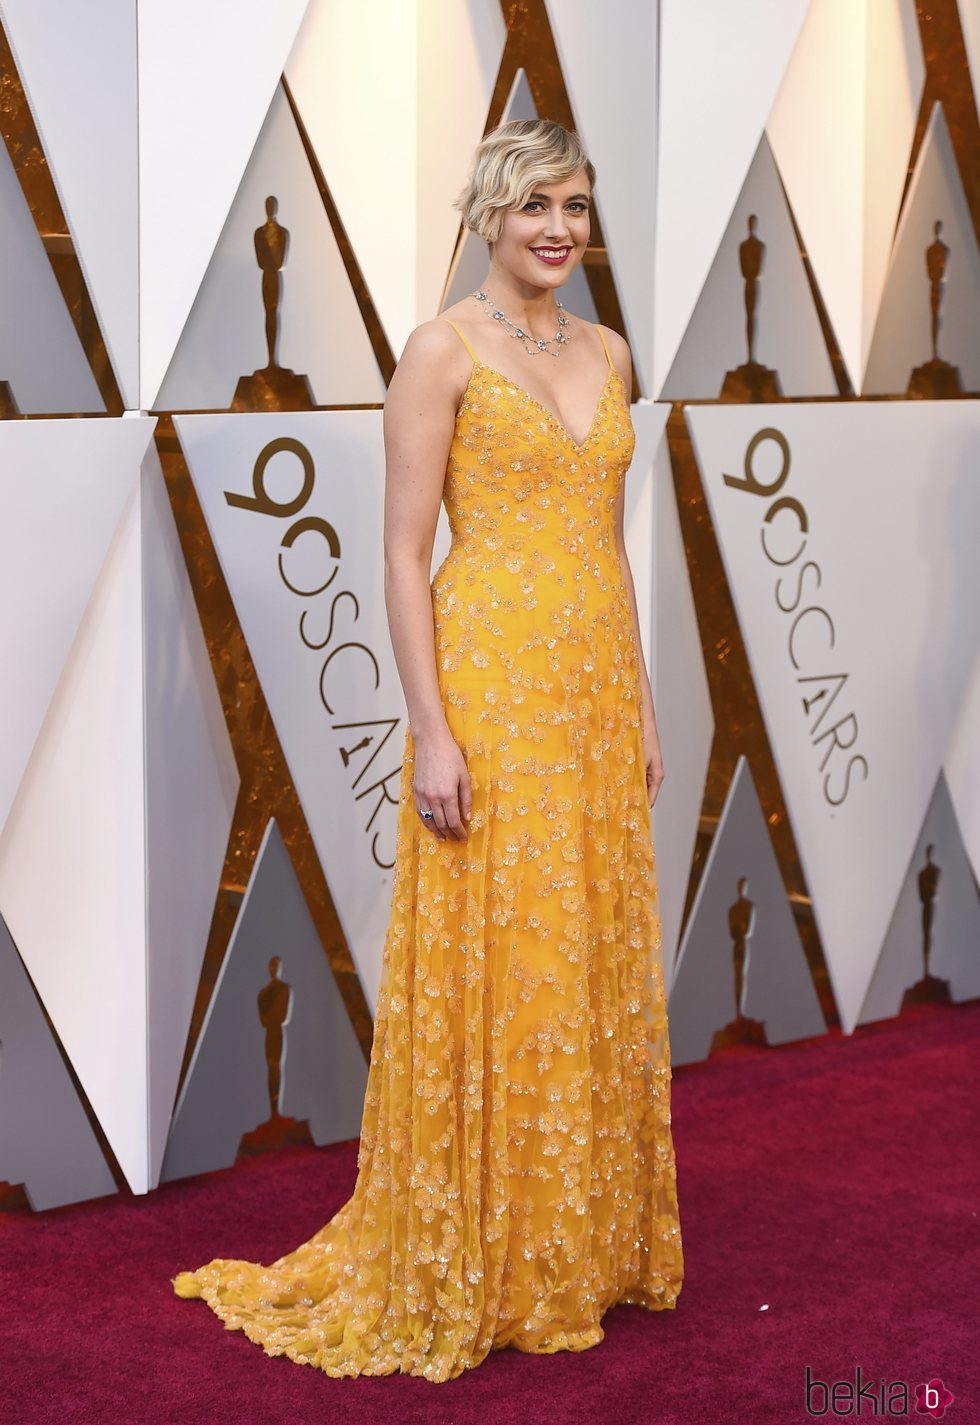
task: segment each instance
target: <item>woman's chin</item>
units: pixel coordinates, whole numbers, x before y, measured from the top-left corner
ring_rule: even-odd
[[[549,288],[559,287],[565,284],[578,263],[578,258],[573,259],[571,255],[562,265],[553,267],[543,263],[536,259],[532,259],[533,267],[528,271],[527,266],[523,269],[526,274],[526,279],[538,286]]]

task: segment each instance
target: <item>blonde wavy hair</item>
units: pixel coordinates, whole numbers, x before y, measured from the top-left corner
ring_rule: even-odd
[[[510,120],[488,133],[477,147],[470,177],[453,205],[461,214],[464,225],[491,245],[499,238],[505,211],[523,206],[531,192],[540,184],[566,181],[581,169],[585,169],[591,191],[595,183],[595,168],[587,156],[577,134],[553,120]]]

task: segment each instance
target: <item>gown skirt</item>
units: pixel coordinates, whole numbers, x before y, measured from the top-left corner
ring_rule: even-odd
[[[682,1285],[683,1264],[670,1110],[670,1063],[655,861],[646,788],[637,646],[615,535],[615,506],[635,445],[626,387],[611,361],[590,429],[581,443],[531,394],[479,360],[457,328],[475,363],[456,418],[443,493],[453,541],[431,584],[437,672],[448,725],[467,762],[473,800],[465,841],[441,840],[422,824],[411,797],[415,750],[411,726],[405,734],[391,903],[352,1197],[314,1236],[269,1265],[222,1257],[171,1279],[177,1296],[203,1298],[217,1316],[265,1349],[336,1377],[406,1373],[445,1382],[507,1345],[532,1354],[587,1349],[604,1339],[601,1317],[614,1303],[673,1309]]]

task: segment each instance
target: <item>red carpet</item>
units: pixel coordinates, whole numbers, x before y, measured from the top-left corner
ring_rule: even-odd
[[[819,1390],[807,1412],[806,1376],[865,1388],[861,1418],[889,1417],[881,1395],[891,1381],[915,1384],[939,1376],[955,1398],[943,1417],[951,1425],[980,1422],[977,1321],[980,1304],[980,1002],[963,1006],[924,1006],[879,1025],[770,1050],[737,1049],[674,1072],[673,1114],[687,1277],[675,1313],[654,1314],[629,1305],[606,1314],[606,1340],[589,1352],[536,1357],[503,1350],[458,1380],[436,1385],[404,1376],[339,1381],[283,1358],[271,1359],[239,1333],[227,1332],[203,1303],[173,1297],[169,1276],[220,1254],[269,1261],[312,1235],[351,1193],[356,1145],[295,1149],[241,1161],[231,1170],[163,1187],[147,1197],[126,1196],[34,1215],[26,1208],[0,1213],[0,1417],[5,1425],[144,1425],[311,1425],[315,1422],[480,1422],[484,1424],[717,1425],[860,1418],[840,1386],[836,1416]]]

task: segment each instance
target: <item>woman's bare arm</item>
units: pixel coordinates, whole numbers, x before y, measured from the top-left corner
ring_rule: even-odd
[[[448,728],[437,677],[430,582],[432,551],[458,403],[466,382],[469,361],[457,337],[441,318],[421,324],[409,337],[387,392],[383,422],[386,463],[384,522],[384,588],[390,634],[416,748],[414,788],[417,808],[432,807],[436,820],[427,824],[441,838],[465,838],[464,818],[469,815],[469,783],[464,760]]]

